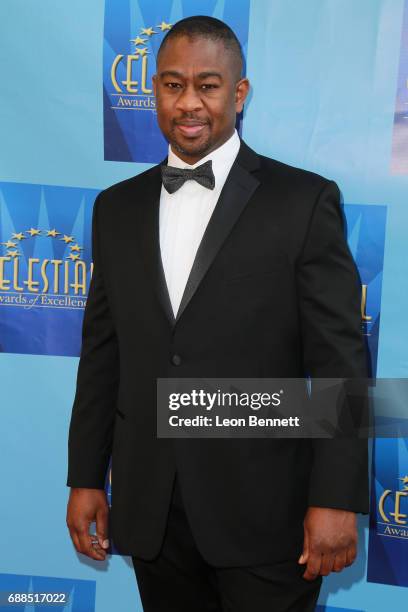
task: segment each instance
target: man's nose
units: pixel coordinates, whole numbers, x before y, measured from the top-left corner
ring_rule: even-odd
[[[185,87],[181,94],[178,97],[177,101],[177,105],[180,110],[187,111],[195,111],[201,109],[203,105],[201,100],[200,93],[193,85],[190,85]]]

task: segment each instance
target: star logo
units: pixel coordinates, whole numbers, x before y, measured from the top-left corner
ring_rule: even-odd
[[[14,233],[13,232],[12,237],[17,239],[21,241],[22,240],[26,238],[23,234],[22,232],[18,233]]]
[[[38,235],[40,235],[41,230],[36,229],[32,228],[29,230],[27,230],[27,233],[29,233],[31,237]]]
[[[52,229],[54,230],[48,230],[47,233],[47,237],[52,236],[50,237],[55,237],[61,233],[59,232],[57,232],[56,229]]]
[[[141,29],[141,33],[146,35],[150,37],[158,32],[154,31],[152,27],[149,28],[143,28]]]
[[[166,30],[170,30],[172,26],[172,24],[169,24],[164,21],[161,21],[163,22],[159,25],[157,27],[161,29],[162,32]]]
[[[17,245],[17,243],[10,240],[9,240],[6,242],[0,243],[8,248],[16,247]]]
[[[74,241],[74,238],[71,236],[64,235],[62,239],[60,240],[63,241],[67,244]]]
[[[408,490],[408,475],[407,475],[404,477],[398,479],[401,480],[404,486],[404,489],[402,490]]]
[[[67,258],[67,259],[71,259],[73,261],[77,260],[81,257],[80,256],[79,254],[70,253]]]
[[[82,250],[82,246],[81,248],[78,244],[74,245],[70,245],[71,252],[72,251],[78,251]]]
[[[144,56],[149,53],[149,52],[146,47],[145,48],[139,49],[137,49],[137,53],[142,56]]]
[[[20,256],[20,254],[16,251],[9,251],[11,250],[7,251],[7,255],[13,258]]]
[[[131,42],[135,44],[135,46],[140,45],[145,45],[147,40],[148,39],[137,36],[136,38],[132,39],[130,39],[130,43]]]

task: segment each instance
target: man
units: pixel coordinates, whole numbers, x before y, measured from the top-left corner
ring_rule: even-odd
[[[242,53],[236,36],[226,24],[214,18],[199,16],[178,21],[165,37],[159,51],[154,86],[159,126],[169,143],[168,158],[142,174],[107,188],[95,201],[93,219],[93,275],[83,323],[83,342],[69,436],[69,470],[67,483],[71,488],[66,520],[76,549],[94,559],[105,560],[109,535],[121,554],[131,555],[145,611],[309,611],[315,608],[322,577],[351,564],[356,556],[356,512],[367,512],[367,442],[348,439],[164,439],[156,435],[156,379],[160,377],[303,377],[366,377],[365,355],[360,322],[360,287],[357,273],[344,237],[338,187],[331,181],[257,154],[240,139],[235,129],[236,114],[241,112],[250,87],[248,79],[242,77]],[[110,531],[104,485],[110,454],[112,458],[112,497]],[[89,532],[90,522],[97,521],[95,542]]]

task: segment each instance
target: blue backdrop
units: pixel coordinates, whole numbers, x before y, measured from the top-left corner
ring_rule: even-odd
[[[126,122],[107,113],[107,69],[118,54],[135,54],[135,43],[129,40],[143,34],[142,29],[173,22],[193,12],[215,15],[238,28],[247,58],[246,72],[253,86],[242,120],[242,136],[256,151],[336,180],[342,191],[348,223],[348,238],[367,290],[363,322],[378,377],[407,378],[408,304],[407,265],[408,206],[408,151],[406,146],[408,19],[404,12],[405,0],[262,0],[240,1],[234,24],[229,0],[139,2],[135,0],[107,1],[99,0],[3,0],[0,4],[1,67],[0,110],[0,351],[1,448],[0,479],[2,489],[1,524],[0,590],[70,591],[72,612],[142,610],[130,558],[113,554],[102,564],[75,553],[66,526],[66,443],[78,363],[79,327],[82,313],[79,299],[88,288],[90,265],[90,213],[95,193],[109,185],[145,170],[150,164],[125,160]],[[359,520],[361,550],[354,566],[325,580],[319,603],[327,610],[381,612],[386,608],[406,609],[407,564],[408,458],[406,441],[379,441],[374,449],[371,530],[367,516]],[[144,124],[145,138],[154,123],[154,113],[150,111],[150,128]],[[55,302],[45,301],[47,284]],[[147,7],[160,6],[160,19]],[[128,159],[142,159],[137,148]],[[152,56],[158,44],[145,45]],[[130,37],[120,28],[128,22]],[[142,55],[133,63],[142,68]]]

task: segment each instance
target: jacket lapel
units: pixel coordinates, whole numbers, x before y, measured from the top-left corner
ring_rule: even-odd
[[[167,163],[167,157],[159,164],[151,169],[146,187],[143,191],[146,204],[141,229],[141,237],[140,244],[147,274],[151,277],[159,301],[172,327],[177,323],[194,295],[222,245],[260,182],[253,173],[259,166],[259,156],[241,139],[241,145],[237,156],[232,166],[200,244],[188,279],[176,317],[174,316],[164,272],[160,248],[159,217],[160,206],[161,176],[160,166]]]
[[[241,145],[237,156],[232,166],[200,244],[187,282],[177,314],[176,323],[179,320],[192,298],[226,238],[260,182],[252,173],[259,165],[259,156],[241,140]]]
[[[159,218],[160,206],[160,195],[162,183],[160,165],[167,163],[167,156],[160,164],[152,168],[148,180],[146,188],[141,190],[145,199],[144,208],[144,214],[141,226],[140,243],[142,258],[144,263],[147,276],[151,278],[154,289],[165,314],[168,319],[172,327],[175,323],[175,318],[171,303],[162,262],[160,247]]]

